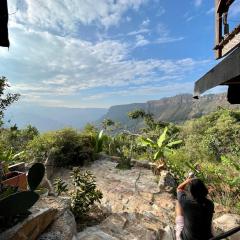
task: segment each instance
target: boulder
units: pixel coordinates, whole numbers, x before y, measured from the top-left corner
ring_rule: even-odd
[[[53,221],[57,213],[56,209],[46,208],[44,209],[33,209],[31,214],[22,222],[19,223],[10,229],[9,229],[1,234],[0,235],[0,239],[3,240],[35,240]]]
[[[221,233],[225,232],[236,227],[240,225],[240,216],[236,214],[225,214],[223,215],[215,219],[214,219],[213,223],[214,231],[215,235],[217,235]],[[228,238],[230,240],[239,240],[240,238],[240,232],[238,232]]]
[[[133,240],[131,239],[140,240],[160,240],[164,232],[161,228],[161,223],[159,219],[154,216],[150,217],[146,215],[137,213],[130,213],[124,212],[126,213],[115,213],[111,215],[107,218],[99,225],[92,227],[87,228],[82,232],[77,235],[77,239],[80,240]]]
[[[76,224],[74,216],[70,210],[70,198],[68,197],[46,197],[41,199],[41,201],[39,201],[38,205],[42,206],[43,205],[47,205],[53,209],[57,209],[57,213],[55,219],[50,226],[46,230],[38,239],[41,240],[52,240],[50,239],[59,240],[72,240],[72,238],[76,235],[77,231]]]
[[[174,227],[167,225],[169,226],[167,226],[164,228],[164,232],[163,236],[161,240],[175,240],[175,232]]]
[[[160,176],[159,180],[158,185],[160,191],[173,191],[176,187],[177,186],[176,182],[174,178],[170,173],[171,172],[165,171],[167,170],[162,170]]]
[[[76,234],[76,224],[75,219],[71,211],[70,210],[66,210],[63,214],[56,219],[50,226],[38,239],[39,240],[72,240],[73,238]]]

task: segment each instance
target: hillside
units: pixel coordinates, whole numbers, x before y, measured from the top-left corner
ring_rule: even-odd
[[[202,97],[198,100],[193,99],[191,94],[183,94],[172,97],[164,98],[159,100],[149,101],[145,103],[137,103],[125,105],[119,105],[110,107],[107,113],[101,119],[109,118],[115,121],[119,122],[128,128],[132,128],[136,125],[136,121],[130,120],[127,115],[128,112],[136,109],[143,108],[146,112],[153,113],[156,119],[164,121],[177,123],[182,122],[189,119],[196,118],[216,110],[219,106],[224,107],[239,107],[237,106],[232,106],[227,102],[225,94],[216,94],[206,95]],[[138,124],[142,124],[139,121]]]

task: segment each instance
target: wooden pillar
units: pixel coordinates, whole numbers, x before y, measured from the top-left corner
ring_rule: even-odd
[[[217,59],[221,58],[222,54],[221,52],[221,48],[219,48],[217,47],[221,41],[222,39],[222,16],[221,12],[217,11],[219,10],[219,5],[221,0],[215,0],[215,48],[216,46],[215,54],[215,58]]]

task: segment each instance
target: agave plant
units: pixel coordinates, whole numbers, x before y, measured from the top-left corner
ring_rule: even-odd
[[[173,151],[172,148],[182,143],[182,140],[178,140],[170,141],[172,140],[167,136],[168,129],[166,126],[163,132],[160,136],[156,142],[149,138],[147,138],[141,137],[139,140],[139,145],[143,146],[147,146],[151,148],[154,152],[153,159],[155,161],[159,159],[160,159],[163,161],[165,161],[165,156],[166,152],[170,152]]]

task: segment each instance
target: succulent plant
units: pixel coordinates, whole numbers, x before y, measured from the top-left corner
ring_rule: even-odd
[[[7,218],[12,217],[23,214],[28,214],[29,212],[28,210],[36,203],[39,198],[39,195],[35,192],[34,191],[38,186],[41,182],[44,176],[45,170],[45,168],[43,164],[39,163],[35,163],[29,170],[28,175],[28,181],[29,189],[31,190],[20,192],[18,192],[10,195],[0,200],[0,216],[6,217]]]

